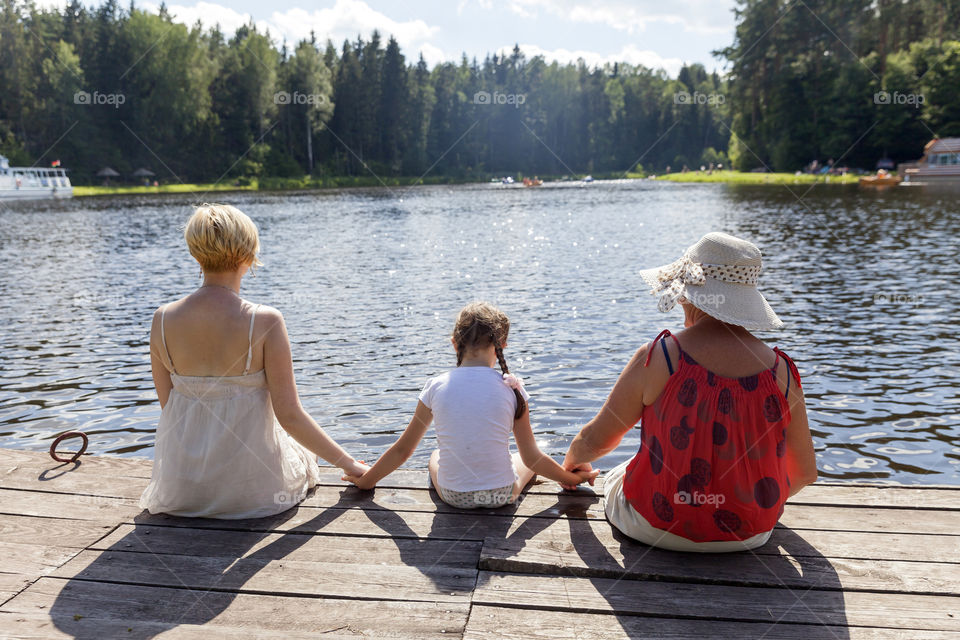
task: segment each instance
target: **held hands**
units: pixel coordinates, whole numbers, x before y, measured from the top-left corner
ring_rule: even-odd
[[[351,464],[343,468],[344,473],[341,478],[342,481],[350,482],[362,489],[371,489],[376,483],[364,483],[363,478],[371,468],[362,461],[355,461]]]
[[[599,470],[593,470],[591,464],[587,463],[581,463],[571,468],[566,470],[571,472],[579,478],[579,481],[575,484],[561,484],[561,487],[566,490],[575,490],[578,484],[583,483],[584,481],[588,482],[590,486],[594,486],[595,480],[599,474]]]

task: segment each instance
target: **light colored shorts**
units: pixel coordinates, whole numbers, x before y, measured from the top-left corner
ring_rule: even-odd
[[[763,532],[745,540],[695,542],[653,526],[629,503],[624,494],[622,487],[626,469],[630,460],[610,470],[604,478],[605,513],[610,523],[616,528],[629,537],[654,547],[676,551],[713,553],[743,551],[756,548],[766,543],[770,538],[772,531]]]
[[[464,492],[449,490],[435,485],[435,487],[441,499],[451,506],[463,509],[486,508],[496,508],[504,506],[511,501],[514,485],[512,484],[505,487]]]

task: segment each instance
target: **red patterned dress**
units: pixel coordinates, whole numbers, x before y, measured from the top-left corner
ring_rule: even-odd
[[[777,359],[773,367],[751,376],[730,379],[711,373],[683,351],[675,337],[664,330],[651,345],[646,362],[659,341],[672,375],[655,403],[642,409],[640,450],[626,468],[622,491],[629,504],[654,527],[695,542],[741,541],[773,529],[783,511],[790,484],[785,465],[786,429],[791,420],[788,402],[777,384],[776,371],[781,357],[788,363],[791,378],[800,386],[800,375],[790,358],[775,348]],[[676,343],[681,355],[675,371],[664,344],[668,335]]]

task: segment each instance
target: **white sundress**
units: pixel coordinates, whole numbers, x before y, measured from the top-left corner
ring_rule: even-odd
[[[252,356],[252,338],[256,306],[251,317],[245,373],[238,376],[184,376],[177,374],[166,345],[164,330],[165,306],[161,313],[161,339],[170,365],[173,388],[159,420],[151,480],[140,499],[140,506],[152,513],[165,513],[176,516],[233,519],[264,517],[281,512],[300,502],[319,479],[316,457],[284,431],[275,418],[264,370],[249,373]]]

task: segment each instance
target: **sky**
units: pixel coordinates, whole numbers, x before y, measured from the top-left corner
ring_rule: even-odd
[[[167,8],[175,19],[191,25],[199,19],[206,27],[219,23],[223,31],[230,34],[239,26],[251,20],[267,29],[279,44],[284,39],[292,45],[314,32],[321,43],[330,38],[339,47],[344,39],[367,38],[374,29],[395,37],[410,62],[422,53],[429,65],[448,60],[459,61],[462,53],[481,59],[487,54],[510,49],[517,43],[528,56],[543,54],[548,60],[575,61],[582,57],[590,66],[618,61],[665,69],[674,76],[684,62],[700,62],[709,70],[723,70],[723,63],[710,53],[733,42],[735,0],[512,0],[321,0],[307,3],[303,0],[238,0],[226,3],[216,0],[168,0]],[[138,0],[136,6],[155,11],[160,2]],[[63,5],[67,0],[41,0],[38,4]]]

